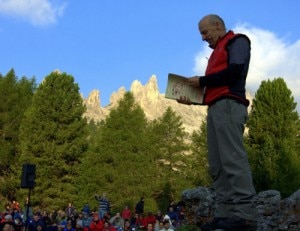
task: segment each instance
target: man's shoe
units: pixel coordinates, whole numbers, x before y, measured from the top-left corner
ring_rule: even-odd
[[[206,223],[201,226],[201,231],[209,231],[213,230],[220,229],[219,226],[219,222],[225,220],[229,218],[227,218],[216,217],[211,221]]]
[[[233,217],[228,219],[222,220],[218,222],[218,228],[221,229],[229,230],[234,231],[256,231],[257,229],[257,222],[244,219],[237,216],[233,216]]]

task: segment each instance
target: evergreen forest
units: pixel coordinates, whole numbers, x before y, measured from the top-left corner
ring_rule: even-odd
[[[180,201],[183,190],[200,186],[210,187],[211,181],[208,172],[206,137],[206,121],[191,134],[185,132],[182,119],[171,107],[166,108],[162,116],[154,120],[148,120],[142,108],[136,104],[132,92],[127,92],[117,105],[103,121],[88,121],[82,116],[86,109],[79,91],[79,87],[72,75],[65,73],[51,72],[39,86],[34,78],[18,77],[12,68],[7,74],[0,76],[0,207],[14,200],[24,206],[29,190],[20,187],[23,164],[30,163],[36,166],[35,186],[31,191],[31,203],[33,207],[49,211],[63,209],[71,202],[80,210],[87,202],[93,210],[97,208],[96,194],[106,193],[112,205],[112,210],[119,211],[126,205],[132,208],[141,197],[145,197],[145,211],[165,210],[170,201]],[[247,149],[257,191],[272,189],[279,190],[284,198],[300,188],[300,123],[295,101],[283,78],[279,77],[273,80],[263,81],[256,93],[250,110],[245,137],[245,145]]]

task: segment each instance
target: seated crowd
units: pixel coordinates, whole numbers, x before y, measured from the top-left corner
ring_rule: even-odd
[[[31,209],[24,209],[27,211],[23,211],[20,207],[6,208],[0,215],[0,231],[71,231],[137,231],[141,230],[154,231],[173,231],[181,225],[184,219],[183,208],[170,204],[165,214],[163,214],[159,211],[155,214],[148,212],[147,214],[141,213],[132,213],[126,205],[123,211],[112,214],[109,210],[101,217],[99,213],[95,211],[91,211],[88,204],[85,205],[81,211],[77,211],[70,203],[65,210],[53,211],[50,213],[38,210],[33,212]],[[28,214],[28,219],[26,218]]]

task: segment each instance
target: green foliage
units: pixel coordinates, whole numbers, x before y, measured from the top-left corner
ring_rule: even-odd
[[[187,138],[187,133],[184,131],[182,119],[169,107],[168,107],[162,116],[162,117],[157,119],[152,122],[152,142],[158,152],[156,157],[165,168],[167,174],[172,172],[172,170],[181,170],[184,166],[184,152],[188,151],[188,146],[184,143],[186,136]]]
[[[296,148],[296,138],[297,134],[296,125],[299,118],[296,110],[296,105],[290,91],[282,78],[278,78],[271,81],[263,81],[255,96],[252,108],[247,125],[249,129],[247,140],[247,148],[249,152],[249,158],[253,170],[254,182],[258,191],[265,190],[272,188],[279,190],[286,197],[295,190],[299,188],[300,176],[299,172],[300,166],[299,157]]]
[[[144,112],[140,107],[136,105],[132,94],[128,92],[123,99],[118,102],[118,106],[111,111],[105,121],[100,124],[90,147],[90,151],[86,157],[83,164],[90,167],[84,169],[82,176],[82,181],[90,183],[84,185],[81,191],[87,193],[88,198],[92,199],[97,192],[100,196],[103,192],[107,192],[115,207],[123,208],[127,203],[134,204],[141,196],[150,197],[149,193],[156,182],[150,181],[155,173],[155,167],[153,162],[148,144],[147,131],[147,121]],[[113,203],[118,202],[119,204]]]
[[[174,201],[174,197],[175,191],[173,186],[170,182],[166,182],[162,189],[162,190],[157,196],[156,194],[156,198],[157,208],[161,211],[167,211],[168,206],[172,200],[173,201]]]
[[[175,230],[177,231],[198,231],[202,230],[196,225],[192,224],[185,224],[180,227]]]
[[[89,203],[92,209],[96,210],[98,205],[93,196],[106,192],[113,205],[112,211],[121,211],[127,204],[132,210],[142,195],[145,197],[145,211],[166,210],[166,206],[172,201],[179,201],[182,190],[199,186],[209,186],[211,182],[208,172],[206,137],[206,121],[202,123],[201,128],[190,136],[185,132],[181,118],[169,106],[162,116],[152,121],[147,120],[143,111],[136,103],[132,94],[128,91],[104,121],[86,123],[82,116],[85,111],[79,89],[72,76],[66,74],[51,73],[36,90],[35,80],[23,78],[19,81],[12,69],[6,76],[0,76],[0,178],[1,182],[0,189],[1,201],[5,198],[9,200],[16,199],[23,202],[28,190],[19,189],[22,163],[35,163],[37,167],[36,186],[32,193],[32,205],[47,209],[63,209],[71,200],[80,211],[84,203]],[[288,195],[299,187],[299,139],[300,123],[291,94],[282,79],[263,82],[256,95],[248,123],[249,131],[247,139],[247,146],[257,191],[273,188],[280,190],[283,195]],[[196,226],[184,225],[179,230],[197,230]]]
[[[193,180],[188,170],[190,169],[189,154],[189,147],[186,142],[188,135],[185,131],[183,125],[182,118],[175,113],[169,106],[161,117],[151,122],[151,128],[151,143],[154,148],[153,152],[156,163],[159,168],[157,172],[157,177],[164,179],[155,195],[161,195],[161,190],[165,185],[166,182],[170,183],[174,189],[175,195],[173,195],[173,198],[178,198],[183,190],[192,186],[192,182]]]
[[[296,150],[297,156],[297,158],[300,158],[300,119],[299,117],[296,123],[296,146],[297,152]]]
[[[80,160],[87,148],[86,129],[86,120],[82,118],[85,108],[80,94],[78,85],[74,83],[74,78],[66,73],[61,73],[53,72],[47,76],[34,95],[32,105],[28,108],[26,112],[20,128],[20,149],[21,155],[19,161],[20,165],[24,163],[31,163],[36,165],[36,186],[34,190],[33,204],[38,204],[42,207],[47,207],[51,209],[63,208],[68,202],[76,200],[77,190],[76,184],[79,168]]]
[[[17,151],[17,147],[19,140],[19,128],[25,111],[30,104],[35,88],[35,78],[29,79],[24,77],[19,80],[15,74],[14,70],[12,69],[4,76],[0,76],[0,147],[0,177],[1,181],[0,188],[0,194],[6,195],[9,200],[15,199],[15,195],[17,184],[20,184],[19,179],[15,179],[15,164],[19,156]]]
[[[194,174],[194,181],[195,185],[207,186],[211,185],[211,178],[209,174],[207,155],[208,150],[207,149],[207,124],[206,120],[203,120],[200,128],[199,131],[195,131],[192,133],[191,140],[192,140],[191,145],[191,167],[192,165],[191,171],[192,169],[191,174]]]
[[[80,179],[80,195],[93,201],[92,207],[97,206],[94,195],[106,192],[113,205],[113,210],[119,211],[127,204],[132,209],[141,196],[145,196],[145,211],[154,211],[158,209],[164,210],[166,206],[171,200],[175,200],[180,197],[182,190],[192,186],[191,180],[186,177],[185,170],[190,167],[185,164],[186,155],[183,153],[188,151],[188,147],[184,141],[186,134],[182,126],[181,118],[168,108],[161,118],[148,122],[142,109],[135,102],[132,93],[127,92],[124,97],[112,111],[105,120],[96,125],[90,125],[93,136],[89,141],[90,145],[88,153],[83,160],[82,168],[83,172]]]

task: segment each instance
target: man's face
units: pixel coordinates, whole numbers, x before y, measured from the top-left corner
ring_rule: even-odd
[[[125,227],[130,227],[130,221],[125,221]]]
[[[171,225],[169,224],[171,223],[167,222],[164,224],[164,228],[166,229],[169,229]]]
[[[149,223],[147,226],[147,230],[151,230],[152,231],[153,229],[153,224]]]
[[[13,231],[14,229],[12,225],[10,224],[5,224],[3,228],[3,231]]]
[[[93,222],[98,222],[99,220],[99,216],[94,216],[93,220],[95,221]]]
[[[68,223],[67,226],[67,230],[71,230],[72,228],[72,224]]]
[[[202,37],[202,40],[207,42],[212,49],[214,49],[216,46],[218,39],[222,36],[222,32],[221,32],[219,23],[215,22],[215,23],[210,22],[208,18],[205,18],[201,20],[199,24],[199,30]]]
[[[37,221],[39,220],[39,216],[38,215],[34,215],[33,218],[36,222]]]

